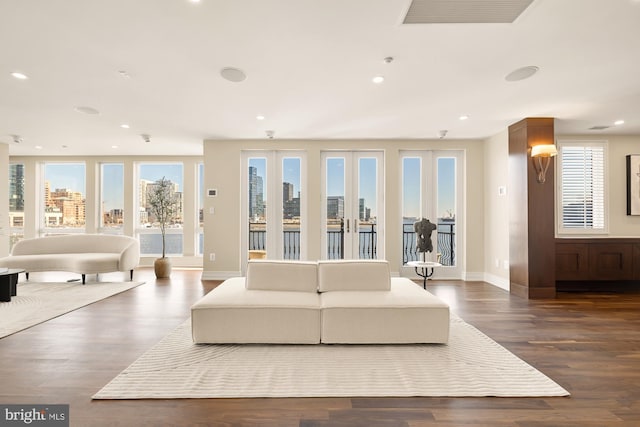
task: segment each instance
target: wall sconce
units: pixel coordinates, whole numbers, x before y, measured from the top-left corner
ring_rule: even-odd
[[[542,145],[537,145],[532,147],[531,152],[531,156],[534,161],[534,166],[536,170],[537,174],[537,183],[545,183],[546,173],[548,168],[552,157],[557,156],[557,150],[554,144],[544,144]]]

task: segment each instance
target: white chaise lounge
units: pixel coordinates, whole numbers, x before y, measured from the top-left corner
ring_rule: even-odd
[[[30,272],[56,271],[62,271],[78,273],[82,275],[82,284],[86,282],[86,274],[94,274],[121,271],[130,273],[130,280],[133,280],[133,270],[138,265],[140,257],[140,249],[138,240],[131,237],[119,235],[87,234],[75,234],[26,239],[17,242],[12,249],[11,255],[0,259],[0,267],[15,268],[23,269],[28,277]]]
[[[228,279],[192,306],[192,335],[195,343],[216,343],[359,344],[447,343],[449,335],[449,306],[407,278],[391,278],[387,261],[326,261],[314,262],[250,260],[246,277]]]

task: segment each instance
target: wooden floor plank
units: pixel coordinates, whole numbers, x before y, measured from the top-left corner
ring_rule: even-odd
[[[90,397],[147,350],[188,318],[190,306],[220,282],[200,280],[200,270],[174,270],[171,279],[156,280],[151,269],[138,269],[135,278],[146,284],[0,340],[0,403],[69,403],[71,410],[71,425],[76,426],[272,426],[324,427],[329,426],[495,426],[535,427],[550,426],[640,426],[640,294],[561,294],[555,300],[535,301],[524,300],[483,282],[430,281],[427,288],[450,304],[452,311],[572,392],[572,397],[544,398],[426,398],[204,399],[92,401]],[[31,280],[47,280],[46,274]]]

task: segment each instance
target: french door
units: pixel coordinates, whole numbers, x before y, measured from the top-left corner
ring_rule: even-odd
[[[246,265],[246,259],[307,259],[306,240],[307,223],[306,218],[306,176],[304,172],[306,167],[306,153],[295,151],[245,151],[242,156],[242,187],[243,191],[242,210],[247,225],[242,228],[242,248],[243,260],[242,265]]]
[[[462,278],[464,260],[463,239],[464,234],[463,173],[464,152],[455,150],[449,151],[404,151],[400,153],[401,168],[402,214],[402,275],[414,277],[413,269],[406,266],[407,262],[419,260],[424,256],[427,261],[435,261],[441,263],[444,267],[438,267],[437,278]],[[416,237],[413,224],[423,218],[438,226],[431,236],[433,251],[422,254],[416,249]]]
[[[384,198],[383,155],[382,151],[326,151],[321,154],[322,164],[322,228],[321,232],[322,258],[327,259],[384,259]]]

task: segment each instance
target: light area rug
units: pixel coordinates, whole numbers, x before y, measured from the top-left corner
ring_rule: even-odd
[[[98,392],[92,399],[243,398],[274,397],[329,397],[492,396],[509,397],[566,396],[570,394],[549,378],[455,315],[451,320],[450,341],[448,345],[199,345],[192,343],[190,323],[186,322],[162,340]]]
[[[10,335],[38,324],[98,301],[133,288],[145,282],[102,282],[82,284],[78,282],[18,282],[17,296],[13,296],[11,302],[0,302],[0,338]]]

